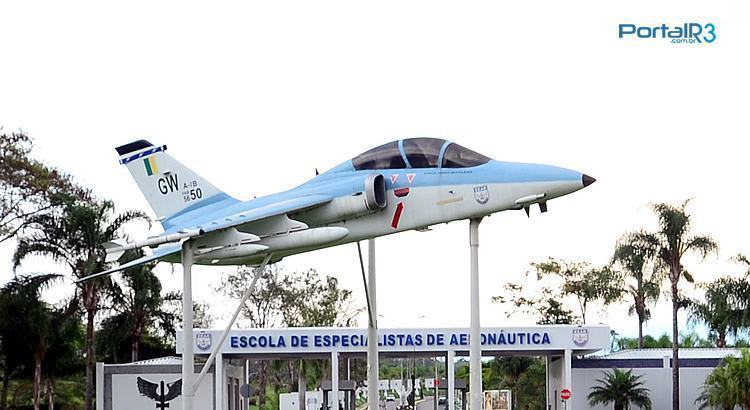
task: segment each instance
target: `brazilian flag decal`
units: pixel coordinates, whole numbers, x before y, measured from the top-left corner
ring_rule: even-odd
[[[151,157],[145,158],[143,159],[146,171],[148,176],[151,176],[158,173],[158,168],[154,157],[152,155]]]

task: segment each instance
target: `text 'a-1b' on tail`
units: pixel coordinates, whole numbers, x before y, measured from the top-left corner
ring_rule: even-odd
[[[119,240],[105,244],[108,262],[115,262],[126,250],[147,247],[154,248],[151,255],[126,263],[96,276],[124,269],[154,260],[180,262],[180,243],[186,240],[194,240],[194,263],[210,265],[257,265],[270,254],[272,262],[289,255],[409,230],[421,230],[435,224],[484,216],[506,210],[527,210],[535,203],[545,213],[549,200],[574,192],[594,182],[593,178],[576,171],[548,165],[497,161],[450,141],[432,138],[415,138],[394,141],[366,151],[292,189],[247,201],[240,201],[230,196],[167,154],[167,147],[140,140],[116,148],[121,164],[127,167],[164,229],[164,234],[134,243]]]

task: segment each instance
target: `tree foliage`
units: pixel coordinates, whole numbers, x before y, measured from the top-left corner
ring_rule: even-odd
[[[43,275],[17,277],[0,289],[0,336],[6,367],[1,405],[5,408],[7,396],[7,382],[12,374],[25,365],[33,369],[33,403],[35,410],[40,408],[43,377],[47,376],[49,386],[53,385],[55,374],[65,370],[66,361],[71,362],[76,355],[74,349],[75,331],[80,329],[74,313],[67,307],[56,309],[41,299],[41,292],[59,279],[59,275],[47,274]],[[48,401],[54,401],[50,394]]]
[[[623,279],[622,291],[630,296],[634,302],[629,306],[628,315],[636,314],[638,319],[639,348],[643,348],[643,324],[650,319],[651,315],[650,305],[656,303],[659,297],[662,282],[664,278],[662,264],[656,256],[657,248],[653,242],[639,240],[643,233],[630,233],[621,237],[616,246],[612,261],[614,266],[619,267],[625,274]]]
[[[535,316],[538,324],[567,324],[574,323],[580,317],[584,324],[591,303],[599,301],[606,305],[621,299],[622,291],[620,284],[621,274],[607,266],[599,267],[592,267],[588,262],[580,262],[560,261],[550,257],[547,261],[530,264],[538,280],[547,277],[554,277],[561,283],[550,286],[543,286],[541,291],[530,297],[524,295],[524,289],[522,285],[514,283],[505,284],[504,288],[509,296],[496,296],[492,298],[493,302],[510,304],[518,311]],[[571,297],[576,300],[580,312],[580,316],[575,315],[572,310],[565,308],[564,301],[566,297]],[[515,313],[507,312],[508,317]]]
[[[730,356],[724,359],[724,363],[715,369],[705,380],[703,390],[701,394],[694,404],[698,404],[700,409],[710,408],[733,409],[737,406],[743,409],[750,409],[750,350],[743,349],[740,357],[734,357]]]
[[[26,258],[33,255],[47,256],[70,268],[71,275],[78,279],[106,269],[104,243],[115,239],[124,225],[135,220],[148,221],[148,217],[141,211],[129,211],[113,216],[114,204],[110,201],[82,201],[78,198],[68,195],[62,198],[60,207],[36,214],[29,218],[27,226],[29,232],[20,237],[13,258],[15,268]],[[97,313],[102,307],[102,295],[101,288],[111,286],[111,278],[98,278],[77,284],[75,299],[81,301],[86,318],[86,410],[91,410],[93,406],[94,361],[96,356],[94,334],[94,320]]]
[[[81,198],[88,198],[88,191],[76,185],[72,180],[70,176],[31,157],[32,143],[31,139],[23,132],[0,134],[0,243],[13,237],[29,224],[34,216],[50,209],[59,204],[61,196],[72,195]]]
[[[350,326],[355,324],[354,319],[359,310],[353,307],[351,291],[339,288],[337,279],[329,276],[322,277],[316,270],[310,269],[304,272],[285,273],[276,265],[268,265],[262,272],[243,309],[244,320],[252,327],[261,328],[284,326],[290,327],[313,326]],[[291,382],[291,376],[301,371],[311,380],[319,380],[326,371],[327,362],[316,360],[309,360],[305,364],[289,362],[285,365],[279,362],[270,367],[268,361],[261,361],[259,371],[257,392],[265,392],[269,379],[276,389],[281,388],[282,380],[273,378],[285,368]],[[255,275],[254,269],[239,268],[236,273],[225,276],[217,289],[234,299],[241,299]],[[266,396],[263,394],[258,394],[258,408],[266,407]]]
[[[603,377],[596,380],[597,384],[591,388],[591,390],[587,397],[590,406],[613,403],[615,410],[622,410],[629,409],[631,404],[635,405],[643,409],[650,410],[652,405],[649,395],[649,389],[644,387],[643,382],[640,375],[633,375],[631,370],[622,371],[616,368],[609,371],[603,371]]]
[[[692,320],[706,325],[710,332],[709,337],[716,341],[716,347],[726,347],[728,334],[736,338],[750,327],[750,284],[746,278],[740,278],[721,277],[711,282],[699,285],[704,291],[704,300],[695,299],[691,300],[688,305]]]
[[[683,278],[692,284],[695,280],[682,264],[683,257],[689,254],[695,254],[704,259],[710,254],[718,250],[718,244],[709,236],[691,234],[691,228],[692,218],[686,209],[689,199],[678,205],[663,203],[652,204],[651,208],[657,216],[658,228],[653,232],[638,232],[633,238],[645,246],[653,246],[656,250],[656,257],[666,269],[670,284],[670,290],[672,302],[672,308],[673,376],[672,386],[673,410],[679,410],[679,328],[677,318],[678,310],[686,305],[684,298],[680,295],[679,283]]]
[[[586,324],[586,316],[590,303],[600,301],[605,305],[621,299],[620,277],[618,273],[607,266],[599,267],[593,267],[586,262],[560,261],[550,257],[547,261],[531,264],[536,271],[538,279],[551,274],[562,279],[562,293],[567,296],[573,296],[577,301],[583,323]]]
[[[578,320],[577,316],[563,305],[562,300],[563,296],[559,290],[554,290],[548,287],[543,287],[542,290],[532,297],[524,296],[524,291],[522,285],[512,283],[508,283],[503,287],[510,296],[493,296],[492,301],[496,303],[510,304],[514,309],[506,312],[506,316],[510,318],[519,312],[534,317],[537,324],[571,324]]]
[[[110,288],[110,296],[112,311],[117,312],[106,320],[117,325],[116,330],[129,342],[131,349],[130,360],[134,362],[139,360],[140,344],[145,335],[164,335],[165,342],[170,337],[174,338],[174,314],[165,307],[166,303],[161,284],[153,271],[156,263],[148,263],[125,270],[121,276],[122,280]],[[122,259],[123,263],[143,256],[143,251],[127,251]],[[115,347],[120,344],[115,341],[111,341]],[[174,295],[167,295],[171,299]]]

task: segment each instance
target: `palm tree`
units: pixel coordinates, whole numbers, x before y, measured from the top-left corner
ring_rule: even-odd
[[[683,268],[682,259],[686,254],[696,253],[704,260],[710,253],[718,251],[718,244],[710,236],[694,236],[690,234],[691,222],[691,217],[686,210],[689,200],[687,200],[678,206],[665,203],[652,204],[652,210],[656,213],[658,220],[658,231],[651,233],[640,232],[635,234],[635,239],[644,246],[655,247],[657,258],[667,271],[671,287],[672,311],[672,364],[673,375],[672,392],[672,410],[679,410],[680,406],[679,399],[679,335],[677,314],[679,310],[685,304],[679,292],[679,282],[683,277],[690,283],[694,282],[693,277]]]
[[[633,299],[633,303],[629,308],[628,314],[636,313],[638,320],[638,348],[643,349],[643,323],[650,319],[651,313],[648,305],[657,301],[660,293],[663,276],[657,265],[652,267],[650,274],[646,272],[654,258],[657,249],[652,242],[639,240],[643,233],[631,234],[624,235],[618,242],[612,261],[619,264],[626,273],[635,279],[635,285],[629,284],[625,290]]]
[[[75,198],[69,197],[63,201],[62,208],[33,216],[29,225],[32,230],[29,234],[20,238],[14,256],[14,267],[19,266],[23,259],[31,255],[43,255],[52,257],[56,261],[65,264],[69,267],[74,278],[78,279],[106,269],[105,257],[106,253],[101,244],[114,239],[122,227],[129,222],[136,220],[148,221],[148,217],[141,211],[130,211],[120,214],[113,218],[114,204],[110,201],[83,202]],[[81,300],[86,317],[86,371],[85,410],[92,410],[93,405],[94,367],[96,355],[94,337],[94,319],[101,306],[101,287],[111,285],[111,278],[99,278],[78,284],[76,291],[76,298]]]
[[[139,360],[140,343],[147,331],[157,326],[165,333],[169,333],[171,325],[176,321],[173,314],[163,308],[165,299],[162,295],[162,285],[152,270],[156,263],[149,263],[125,270],[123,276],[124,286],[112,286],[111,297],[114,310],[118,312],[115,316],[107,318],[115,323],[120,322],[123,326],[118,326],[120,332],[124,332],[130,344],[131,358],[132,363]],[[126,252],[122,259],[123,263],[144,256],[141,250]]]
[[[750,408],[750,351],[744,349],[740,358],[728,357],[724,360],[724,365],[718,367],[706,378],[702,394],[696,399],[695,404],[699,404],[699,409],[712,408],[718,408],[731,410],[738,406],[744,409]]]
[[[50,330],[50,342],[42,367],[42,372],[46,380],[48,409],[53,410],[55,406],[55,383],[57,377],[79,373],[83,363],[83,357],[80,353],[82,350],[84,338],[79,309],[75,300],[71,300],[70,302],[54,309],[52,313],[52,323],[54,323]]]
[[[35,410],[39,410],[40,406],[42,369],[42,364],[50,347],[52,327],[52,311],[49,305],[41,299],[41,292],[60,276],[49,274],[45,275],[18,277],[4,286],[0,292],[0,314],[4,319],[3,340],[17,339],[20,343],[14,354],[26,354],[33,359],[34,366],[33,389],[33,404]]]
[[[706,324],[710,331],[710,336],[716,340],[716,347],[726,347],[726,338],[729,333],[735,337],[750,325],[748,321],[748,301],[750,301],[750,284],[747,279],[722,277],[700,287],[705,288],[705,301],[691,300],[688,305],[692,320]]]
[[[631,403],[643,409],[650,410],[652,405],[649,395],[649,389],[644,387],[641,379],[642,375],[633,375],[632,370],[622,371],[615,368],[610,371],[603,371],[604,377],[597,380],[598,385],[593,386],[587,398],[590,406],[613,403],[615,410],[629,410]]]

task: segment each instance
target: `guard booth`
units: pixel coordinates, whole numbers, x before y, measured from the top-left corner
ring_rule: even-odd
[[[166,357],[124,364],[112,364],[96,363],[96,410],[114,410],[181,409],[181,372],[182,360],[178,357]],[[242,367],[224,364],[217,375],[215,366],[211,366],[207,375],[196,392],[195,401],[195,409],[232,410],[242,410],[239,392],[240,384],[244,379]],[[202,364],[196,364],[195,375],[199,374]],[[215,397],[223,398],[221,402],[216,401]]]

